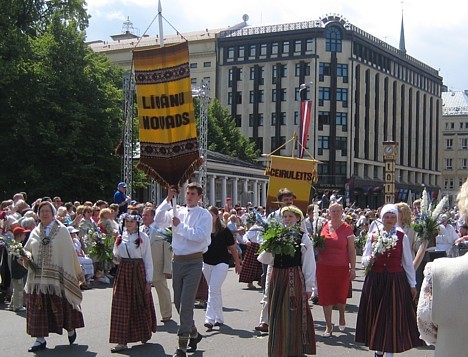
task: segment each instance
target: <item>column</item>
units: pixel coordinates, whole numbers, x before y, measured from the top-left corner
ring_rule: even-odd
[[[244,179],[243,182],[243,188],[242,199],[247,201],[243,202],[242,201],[242,206],[245,206],[251,199],[248,189],[248,187],[249,179]]]
[[[216,186],[215,182],[216,178],[216,175],[211,175],[210,178],[210,182],[209,201],[209,205],[215,205],[216,201],[215,202],[216,194]]]
[[[267,197],[267,181],[262,181],[261,186],[262,184],[261,195],[261,204],[264,208],[266,207]]]
[[[253,200],[252,204],[255,206],[259,205],[258,204],[258,180],[254,180],[253,187]]]
[[[235,204],[239,203],[238,192],[238,182],[239,178],[238,177],[234,177],[236,178],[233,178],[232,189],[232,206],[234,207]]]
[[[222,177],[221,194],[221,207],[224,207],[226,203],[227,191],[227,177],[225,176]]]

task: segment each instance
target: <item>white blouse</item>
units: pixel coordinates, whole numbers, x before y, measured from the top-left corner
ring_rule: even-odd
[[[118,246],[114,244],[113,252],[114,256],[119,260],[122,258],[143,259],[145,269],[146,281],[147,283],[151,283],[153,280],[153,265],[150,242],[148,236],[144,232],[140,232],[139,235],[142,240],[138,248],[135,243],[138,238],[138,233],[128,234],[127,230],[125,229],[122,235],[122,241]]]
[[[417,319],[418,329],[420,333],[420,338],[425,341],[429,345],[435,345],[437,341],[437,334],[438,330],[437,326],[433,323],[432,318],[432,263],[428,263],[425,267],[424,274],[424,279],[422,283],[418,304],[417,309]]]

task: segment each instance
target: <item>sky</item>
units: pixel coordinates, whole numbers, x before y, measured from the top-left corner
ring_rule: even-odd
[[[207,29],[220,29],[240,23],[244,14],[249,16],[248,25],[257,26],[298,22],[308,20],[317,20],[327,14],[334,13],[341,15],[357,27],[397,48],[399,44],[402,15],[403,10],[406,50],[409,55],[439,71],[447,88],[456,91],[468,89],[468,44],[468,13],[463,0],[448,0],[444,1],[426,0],[337,0],[314,1],[310,0],[290,0],[282,2],[270,0],[161,0],[164,34],[182,33]],[[136,34],[154,36],[159,33],[157,14],[158,0],[86,0],[90,23],[87,32],[87,41],[102,40],[107,41],[111,40],[110,36],[122,33],[124,21],[128,19],[132,22]]]

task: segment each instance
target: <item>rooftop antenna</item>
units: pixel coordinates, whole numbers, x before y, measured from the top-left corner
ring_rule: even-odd
[[[406,54],[405,42],[404,29],[403,18],[404,8],[403,10],[404,1],[402,0],[401,2],[402,6],[402,10],[401,8],[402,14],[401,28],[400,37],[399,50]]]
[[[137,29],[133,26],[133,22],[130,21],[129,16],[128,16],[126,21],[123,22],[122,29],[121,31],[123,34],[128,33],[136,34],[137,36],[138,29]]]

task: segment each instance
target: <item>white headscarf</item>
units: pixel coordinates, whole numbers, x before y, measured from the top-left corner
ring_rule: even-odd
[[[383,219],[383,216],[387,213],[392,213],[396,215],[398,220],[398,211],[397,207],[393,204],[387,204],[381,209],[380,218]]]

